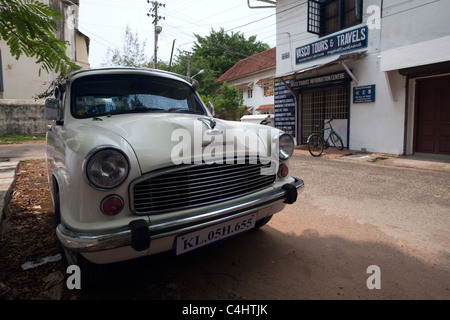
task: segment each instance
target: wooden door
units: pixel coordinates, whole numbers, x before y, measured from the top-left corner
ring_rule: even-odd
[[[416,120],[415,143],[415,151],[419,152],[445,154],[450,154],[450,76],[439,77],[417,80],[416,85]]]

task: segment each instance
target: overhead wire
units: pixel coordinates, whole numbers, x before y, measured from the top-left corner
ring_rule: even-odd
[[[180,25],[172,24],[173,20],[170,23],[162,20],[161,24],[164,28],[165,32],[160,34],[162,42],[159,44],[169,43],[172,45],[173,38],[175,40],[180,33],[186,38],[191,38],[192,41],[178,44],[177,47],[184,46],[195,43],[197,39],[192,31],[186,31],[187,27],[194,26],[202,29],[208,27],[208,31],[223,24],[219,22],[213,23],[205,22],[214,17],[219,16],[225,12],[234,10],[240,6],[237,6],[215,13],[201,20],[193,18],[184,14],[173,14],[180,12],[189,7],[200,2],[202,0],[181,1],[182,5],[174,9],[164,8],[164,14],[168,15],[168,19],[175,19],[185,23]],[[274,13],[263,17],[259,17],[256,19],[234,27],[228,28],[224,31],[228,32],[250,26],[289,11],[300,6],[306,6],[305,2],[300,3],[296,3]],[[266,32],[260,31],[269,28],[277,28],[273,25],[266,26],[257,28],[259,41],[275,38],[275,42],[278,41],[277,45],[284,45],[290,42],[287,36],[284,38],[279,34],[268,31],[265,37]],[[110,0],[106,1],[102,0],[91,0],[90,4],[102,4],[117,5],[128,8],[137,9],[139,6],[132,2],[116,1]],[[306,10],[303,10],[296,20],[292,22],[279,21],[278,23],[281,28],[286,28],[307,21]],[[289,34],[291,39],[295,37],[297,42],[303,40],[312,39],[316,36],[309,34],[305,34],[303,30]],[[95,37],[95,38],[100,39],[99,44],[108,48],[114,47],[117,45],[104,38],[94,34],[85,28],[83,29]],[[391,16],[440,1],[441,0],[434,0],[424,4],[422,3],[416,6],[386,15],[385,17]],[[384,8],[384,10],[393,9],[402,5],[413,2],[412,0],[407,0]],[[235,22],[240,21],[245,18],[237,18],[228,22]],[[245,29],[245,34],[251,34],[253,29]],[[241,56],[242,53],[234,52],[235,56]],[[180,2],[174,0],[172,4]],[[113,28],[121,28],[116,26],[110,26]],[[222,47],[223,50],[227,49]]]

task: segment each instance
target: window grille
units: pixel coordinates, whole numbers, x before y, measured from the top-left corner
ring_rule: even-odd
[[[340,87],[338,88],[332,88],[320,91],[307,92],[302,94],[301,117],[301,144],[307,144],[307,138],[312,132],[317,131],[317,126],[322,128],[324,121],[331,118],[338,119],[348,119],[349,101],[349,87]]]
[[[308,3],[308,32],[320,35],[321,34],[320,23],[321,9],[321,5],[319,1],[313,0],[309,0]]]
[[[342,30],[361,23],[362,21],[362,0],[308,0],[308,32],[322,36]]]

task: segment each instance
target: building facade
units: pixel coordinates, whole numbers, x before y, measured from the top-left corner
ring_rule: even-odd
[[[450,1],[418,0],[412,1],[394,0],[278,0],[276,5],[277,19],[277,63],[274,90],[275,125],[291,133],[296,139],[298,145],[306,144],[308,135],[331,118],[333,127],[343,138],[345,146],[350,149],[397,154],[412,154],[418,152],[450,154],[450,53],[450,30],[447,26],[447,16],[450,11]]]
[[[247,108],[247,114],[274,114],[274,80],[276,69],[276,48],[273,48],[239,61],[231,68],[216,80],[216,84],[220,85],[224,82],[237,87],[242,95],[243,99],[243,103]]]
[[[35,58],[29,58],[23,55],[18,60],[10,54],[9,48],[5,41],[0,40],[0,99],[33,99],[38,95],[46,91],[50,85],[58,76],[58,74],[48,73],[44,70],[39,74],[40,65],[36,63]],[[89,52],[89,38],[83,34],[78,29],[78,18],[79,0],[67,1],[69,0],[43,0],[43,2],[61,12],[64,18],[63,20],[57,22],[57,37],[68,42],[66,53],[69,58],[74,61],[83,68],[89,68],[88,54]]]

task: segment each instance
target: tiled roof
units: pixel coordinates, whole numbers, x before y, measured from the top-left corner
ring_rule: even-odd
[[[261,79],[255,84],[259,84],[258,85],[263,83],[272,82],[273,82],[274,78],[273,77],[269,77],[267,78]]]
[[[274,105],[272,104],[268,104],[266,105],[260,105],[256,110],[258,111],[263,110],[267,110],[274,109]]]
[[[248,87],[251,83],[252,82],[246,82],[248,83],[244,83],[242,84],[236,85],[236,88],[241,89]]]
[[[215,82],[220,83],[227,81],[261,70],[276,66],[276,47],[275,47],[241,60],[232,67],[218,78]]]

